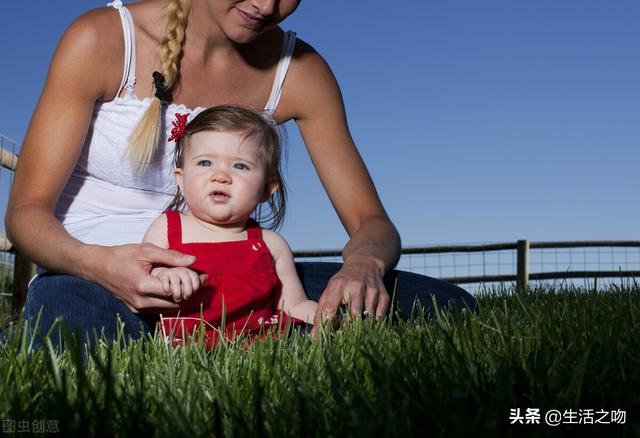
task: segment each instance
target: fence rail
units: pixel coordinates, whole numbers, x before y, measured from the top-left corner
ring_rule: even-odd
[[[401,252],[403,257],[413,255],[431,255],[454,254],[462,255],[476,253],[497,253],[507,251],[516,253],[515,268],[509,273],[484,273],[476,275],[469,275],[439,276],[443,280],[459,284],[482,283],[514,282],[520,287],[526,287],[530,281],[561,279],[570,279],[623,278],[640,277],[640,240],[555,241],[541,242],[531,242],[525,239],[514,242],[468,245],[450,245],[411,247],[403,248]],[[610,269],[600,270],[588,269],[574,270],[570,269],[551,271],[531,272],[531,250],[542,250],[551,249],[555,250],[583,248],[628,248],[637,249],[638,257],[630,263],[622,263],[617,269]],[[325,259],[329,258],[336,259],[342,256],[340,250],[294,251],[294,257],[299,260],[312,260],[320,258]],[[486,263],[479,264],[486,270]],[[633,269],[628,269],[629,265],[633,265]],[[622,264],[627,268],[622,270]],[[427,272],[429,267],[424,267]]]
[[[12,275],[13,279],[11,288],[12,310],[16,311],[22,308],[24,302],[26,297],[28,283],[35,273],[35,265],[25,256],[19,252],[16,252],[8,238],[4,235],[0,235],[0,251],[5,252],[13,252],[14,256],[12,269],[13,269]],[[18,156],[16,152],[19,148],[19,143],[5,136],[0,134],[0,165],[2,169],[9,171],[12,176],[16,168],[18,160]],[[4,274],[2,280],[3,284],[3,296],[5,293]],[[12,178],[10,178],[9,187],[11,186]],[[4,265],[2,269],[8,269]]]

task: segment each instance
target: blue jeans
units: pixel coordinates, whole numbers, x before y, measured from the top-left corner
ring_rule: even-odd
[[[447,309],[460,308],[467,308],[476,312],[476,302],[473,296],[463,289],[456,285],[423,275],[402,271],[393,270],[386,275],[384,279],[385,288],[394,300],[391,310],[398,311],[402,318],[406,320],[417,315],[417,309],[414,303],[419,302],[429,316],[433,311],[432,296],[439,308]],[[308,297],[314,301],[318,301],[330,278],[338,272],[342,265],[341,263],[319,262],[296,263],[297,271]]]
[[[39,276],[31,282],[24,309],[25,318],[34,322],[40,311],[39,330],[45,334],[58,317],[62,317],[69,332],[88,335],[87,341],[93,340],[93,333],[102,334],[108,339],[115,339],[117,327],[117,315],[123,324],[125,337],[137,339],[145,334],[153,331],[157,317],[134,314],[118,299],[108,291],[99,285],[74,276],[48,273]],[[390,294],[394,294],[395,284],[394,308],[403,318],[407,319],[413,316],[414,302],[419,302],[428,313],[433,312],[432,296],[440,308],[468,308],[475,311],[476,307],[475,299],[468,293],[459,287],[430,277],[402,271],[392,271],[385,278],[385,285]],[[317,301],[329,280],[340,269],[341,263],[306,262],[296,264],[299,276],[310,299]],[[59,346],[60,340],[58,330],[54,330],[51,336],[52,343]]]

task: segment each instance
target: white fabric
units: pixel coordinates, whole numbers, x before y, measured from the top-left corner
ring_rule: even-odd
[[[121,20],[125,37],[124,40],[125,45],[124,60],[124,74],[116,96],[120,96],[123,88],[125,89],[128,95],[133,95],[135,84],[136,59],[135,54],[135,29],[130,12],[125,8],[123,6],[121,0],[116,0],[115,2],[107,4],[119,10]]]
[[[55,214],[72,236],[85,243],[111,245],[140,242],[149,225],[167,206],[176,190],[172,175],[174,143],[167,143],[166,139],[170,136],[171,125],[176,113],[190,113],[189,121],[205,108],[200,107],[193,109],[177,104],[163,104],[162,111],[163,126],[159,146],[153,163],[143,175],[137,175],[125,155],[129,136],[148,107],[151,99],[140,99],[135,96],[135,33],[130,14],[120,1],[116,0],[110,4],[120,12],[125,39],[125,66],[118,96],[113,101],[97,103],[94,107],[91,123],[80,157],[56,205]],[[283,54],[278,66],[271,95],[276,96],[265,108],[265,114],[271,117],[277,105],[296,35],[291,32],[285,39]],[[123,87],[126,92],[119,96]]]
[[[274,82],[269,99],[265,107],[265,113],[271,116],[273,115],[281,97],[282,89],[291,59],[295,45],[296,35],[294,31],[289,31],[284,34],[283,46],[279,63],[277,67]]]

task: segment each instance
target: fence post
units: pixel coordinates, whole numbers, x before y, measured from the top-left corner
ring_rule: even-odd
[[[20,252],[16,251],[14,263],[14,276],[12,298],[12,311],[18,313],[22,308],[26,299],[27,291],[27,287],[30,280],[36,273],[36,267],[33,262]]]
[[[517,286],[518,290],[523,290],[527,288],[529,279],[529,240],[517,240]]]

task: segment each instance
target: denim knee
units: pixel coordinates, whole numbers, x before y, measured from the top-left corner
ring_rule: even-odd
[[[38,276],[30,283],[24,310],[25,319],[29,320],[32,325],[37,321],[38,325],[36,332],[40,334],[46,334],[55,322],[59,321],[72,333],[79,333],[91,341],[94,333],[103,335],[106,340],[115,340],[118,328],[118,318],[120,319],[125,337],[136,339],[150,330],[149,326],[138,316],[129,310],[122,302],[101,286],[78,277],[67,275],[46,273]],[[57,330],[52,335],[52,341],[55,345],[59,345],[60,338]]]

